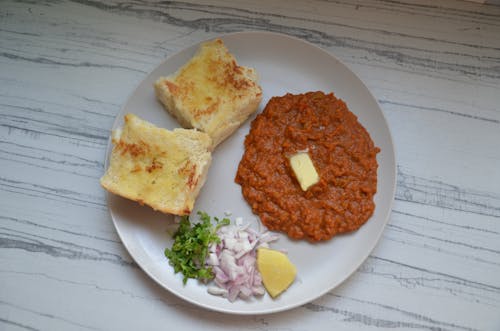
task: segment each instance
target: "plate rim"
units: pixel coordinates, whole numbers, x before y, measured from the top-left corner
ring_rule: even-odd
[[[293,309],[318,299],[342,284],[355,273],[366,260],[378,244],[383,233],[386,227],[393,209],[397,184],[397,173],[396,150],[392,134],[386,117],[378,101],[358,75],[348,66],[331,52],[306,40],[285,34],[271,31],[247,30],[221,34],[201,40],[184,47],[169,55],[161,61],[140,80],[132,90],[116,115],[112,125],[110,131],[116,128],[121,121],[126,107],[132,99],[135,93],[147,78],[159,67],[172,58],[204,42],[218,38],[225,39],[223,38],[241,35],[243,38],[247,35],[270,35],[277,38],[283,38],[306,45],[320,51],[337,62],[346,69],[359,84],[361,84],[368,93],[368,95],[377,106],[379,110],[386,128],[386,132],[391,148],[389,156],[393,161],[392,164],[393,170],[390,177],[392,184],[390,188],[390,201],[387,208],[384,212],[382,225],[374,237],[373,243],[360,260],[355,265],[338,283],[323,289],[317,296],[303,299],[293,303],[270,309],[240,310],[231,310],[212,306],[183,295],[179,292],[172,289],[167,286],[138,260],[137,253],[124,238],[119,226],[117,220],[110,207],[110,200],[115,195],[106,191],[107,208],[113,223],[113,225],[121,241],[128,253],[139,267],[144,272],[161,287],[178,298],[196,306],[201,307],[210,311],[235,315],[260,315],[277,313]],[[113,146],[112,141],[112,135],[110,134],[106,148],[104,166],[105,172],[109,165],[109,157]]]

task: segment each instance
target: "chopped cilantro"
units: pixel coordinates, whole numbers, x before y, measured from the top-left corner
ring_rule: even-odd
[[[173,236],[174,242],[171,249],[165,248],[165,256],[169,259],[169,263],[174,267],[174,273],[182,272],[183,276],[183,281],[184,285],[190,277],[204,281],[212,279],[214,275],[211,267],[207,267],[205,262],[208,255],[208,248],[211,243],[219,243],[220,239],[216,233],[219,228],[230,223],[229,219],[225,218],[220,221],[217,217],[213,217],[217,225],[212,226],[211,218],[206,212],[197,212],[201,222],[195,223],[192,227],[189,216],[182,216],[179,227]]]

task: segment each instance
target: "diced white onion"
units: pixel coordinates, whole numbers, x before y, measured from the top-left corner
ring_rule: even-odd
[[[212,244],[209,248],[209,254],[206,261],[207,266],[212,266],[215,276],[213,284],[208,287],[208,293],[225,297],[231,302],[239,298],[247,300],[254,296],[261,296],[265,294],[265,290],[262,284],[262,279],[256,265],[256,250],[260,247],[269,247],[269,243],[275,241],[280,237],[267,231],[261,233],[249,227],[249,224],[242,224],[242,218],[236,218],[236,225],[230,225],[222,227],[218,230],[217,234],[222,241],[218,244]]]

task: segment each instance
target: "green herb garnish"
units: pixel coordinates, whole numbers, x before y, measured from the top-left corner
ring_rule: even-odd
[[[173,236],[174,242],[171,249],[165,248],[165,255],[169,260],[169,262],[174,268],[175,273],[182,272],[183,276],[183,281],[184,285],[190,277],[204,281],[212,279],[214,275],[211,267],[207,267],[205,263],[208,253],[208,248],[211,243],[220,243],[220,239],[216,233],[219,228],[229,224],[230,220],[225,218],[220,221],[217,217],[213,217],[217,225],[212,226],[211,218],[207,213],[198,211],[198,215],[201,221],[191,226],[189,216],[182,216],[179,227]]]

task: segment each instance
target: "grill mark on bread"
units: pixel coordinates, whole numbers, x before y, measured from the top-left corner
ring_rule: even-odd
[[[145,142],[141,141],[137,143],[128,143],[122,140],[119,140],[116,145],[118,150],[120,151],[121,155],[129,154],[133,157],[135,158],[135,157],[147,155],[149,151],[149,147]]]
[[[140,165],[136,164],[134,168],[133,168],[131,172],[134,173],[138,172],[142,170],[142,167]]]
[[[196,175],[196,171],[197,169],[196,164],[192,164],[189,160],[180,168],[179,167],[178,174],[183,177],[187,179],[187,183],[186,183],[189,188],[192,188],[196,186],[198,182],[198,178]]]
[[[249,88],[254,86],[256,84],[254,82],[247,79],[243,76],[245,68],[238,65],[234,59],[232,61],[228,62],[219,59],[215,60],[210,60],[209,66],[210,68],[210,72],[216,73],[217,72],[222,71],[222,75],[213,75],[208,78],[222,88],[233,88],[237,91],[242,91]]]
[[[237,90],[244,90],[249,88],[255,86],[254,82],[243,78],[244,68],[240,66],[239,67],[234,59],[230,65],[226,66],[226,74],[227,82],[233,86]]]
[[[154,158],[151,163],[151,165],[146,167],[146,171],[150,173],[158,169],[158,170],[163,168],[163,163],[162,163]]]
[[[179,89],[177,85],[169,81],[164,81],[165,86],[168,88],[173,95],[177,95]]]
[[[188,183],[187,183],[190,188],[192,188],[196,186],[198,182],[198,177],[194,175],[196,175],[196,165],[194,165],[191,167],[191,171],[189,173],[188,179]]]
[[[218,108],[221,100],[217,99],[218,100],[210,104],[207,108],[203,109],[198,109],[194,111],[194,117],[197,121],[198,120],[204,116],[209,115],[217,111]],[[210,100],[213,100],[211,97]]]

